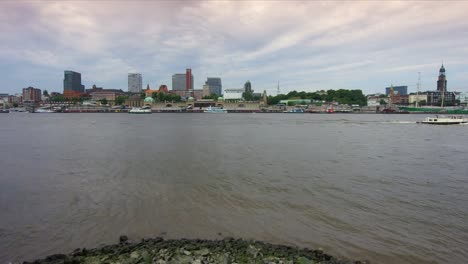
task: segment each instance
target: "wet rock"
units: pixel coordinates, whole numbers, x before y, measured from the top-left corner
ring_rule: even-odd
[[[297,263],[300,264],[313,264],[313,261],[307,258],[303,257],[299,257],[297,260]]]
[[[193,262],[193,258],[189,256],[183,255],[182,257],[181,255],[178,259],[177,258],[175,262],[177,263],[184,264],[189,264]]]
[[[252,258],[256,258],[260,250],[257,248],[251,245],[250,244],[247,250],[247,253],[251,255],[252,256],[254,257]]]
[[[121,235],[119,238],[119,242],[122,243],[126,243],[128,241],[128,237],[124,235]]]
[[[140,255],[137,251],[133,251],[130,255],[130,258],[135,259],[139,258],[140,256]]]
[[[193,263],[197,264],[214,263],[233,263],[294,264],[310,264],[315,263],[332,264],[369,263],[367,262],[356,262],[338,259],[324,253],[322,249],[315,250],[307,249],[300,249],[296,247],[283,246],[255,241],[249,241],[238,239],[228,238],[221,240],[184,239],[176,240],[163,240],[162,238],[144,239],[140,242],[136,243],[129,242],[126,236],[119,238],[119,244],[101,247],[89,250],[83,249],[77,249],[69,255],[60,254],[50,256],[44,259],[33,262],[40,264],[76,264],[80,263],[89,264],[99,263],[116,264],[122,264],[145,263],[152,264]]]
[[[143,250],[145,251],[142,251],[141,256],[144,262],[147,263],[151,263],[152,259],[151,255],[150,254],[147,250]]]
[[[209,249],[205,248],[202,249],[195,252],[193,253],[196,255],[205,256],[209,254],[210,253]]]

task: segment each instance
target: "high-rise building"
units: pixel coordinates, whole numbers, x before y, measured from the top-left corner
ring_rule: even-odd
[[[203,86],[203,91],[204,89],[203,96],[208,96],[212,94],[217,94],[215,95],[221,96],[222,92],[222,85],[221,78],[215,77],[208,77],[207,80]]]
[[[81,84],[81,74],[77,72],[71,71],[64,71],[64,79],[63,83],[64,91],[73,91],[79,93],[84,93],[84,85]]]
[[[252,89],[252,87],[250,81],[248,81],[244,84],[244,88],[245,92],[253,92]]]
[[[140,93],[142,90],[142,75],[139,73],[128,73],[128,92],[136,93]]]
[[[397,95],[405,95],[409,94],[407,92],[408,86],[394,86],[390,87],[386,87],[386,94],[387,96],[391,94],[390,93],[391,88],[393,88],[394,94]]]
[[[23,88],[23,101],[32,102],[40,102],[42,93],[41,94],[41,89],[33,88],[34,87],[30,87],[26,88]]]
[[[174,74],[172,77],[172,90],[184,90],[188,91],[189,90],[193,90],[193,76],[191,72],[191,69],[187,69],[185,74]]]
[[[185,73],[186,79],[186,88],[187,92],[189,90],[193,90],[193,76],[191,72],[191,69],[189,68],[187,69],[186,70],[186,75]]]
[[[437,91],[442,92],[446,92],[447,90],[447,82],[445,73],[445,69],[442,63],[441,69],[440,67],[439,74],[437,84]]]
[[[185,90],[186,82],[185,74],[174,74],[172,77],[172,90]]]

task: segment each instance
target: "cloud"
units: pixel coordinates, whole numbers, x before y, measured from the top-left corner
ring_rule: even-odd
[[[224,87],[241,87],[246,80],[251,80],[255,89],[274,93],[278,79],[282,85],[282,91],[342,88],[360,88],[367,92],[378,92],[390,82],[413,83],[418,71],[433,72],[433,76],[426,74],[429,89],[442,59],[446,64],[449,75],[459,79],[448,80],[459,89],[468,91],[468,85],[462,77],[463,67],[468,66],[468,51],[465,46],[468,41],[468,22],[464,17],[464,10],[468,10],[468,2],[370,1],[357,2],[225,1],[173,1],[169,2],[149,1],[45,1],[39,2],[18,1],[2,3],[0,8],[0,66],[12,74],[5,80],[7,92],[14,93],[25,85],[19,73],[26,73],[36,81],[30,85],[46,87],[58,84],[61,80],[51,83],[51,76],[55,76],[67,69],[73,69],[82,73],[85,84],[89,86],[94,83],[105,87],[126,89],[128,71],[142,72],[144,81],[153,87],[163,83],[171,85],[171,75],[191,67],[194,73],[196,88],[200,88],[207,76],[218,76],[222,78]]]

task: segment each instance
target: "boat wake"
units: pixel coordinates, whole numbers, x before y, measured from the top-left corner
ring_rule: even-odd
[[[380,123],[391,124],[415,124],[418,122],[414,121],[384,121],[386,122],[382,122]]]

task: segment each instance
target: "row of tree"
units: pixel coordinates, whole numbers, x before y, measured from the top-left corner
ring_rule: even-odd
[[[153,92],[152,94],[152,98],[156,101],[163,102],[167,101],[174,102],[180,102],[182,97],[176,94],[169,94],[171,93],[166,94],[162,92]]]
[[[258,101],[262,98],[260,96],[256,95],[254,96],[253,92],[248,90],[246,91],[242,94],[243,99],[246,101]]]
[[[208,96],[205,96],[201,99],[212,99],[216,101],[218,100],[219,96],[217,94],[213,93]]]
[[[365,96],[362,92],[362,90],[350,90],[340,89],[338,90],[331,90],[316,92],[307,92],[303,91],[299,92],[295,91],[292,91],[287,94],[280,94],[276,96],[269,96],[267,100],[269,105],[273,105],[277,104],[282,100],[291,100],[308,99],[318,101],[333,102],[337,102],[341,104],[348,104],[346,105],[356,104],[362,106],[367,104],[367,100]]]

